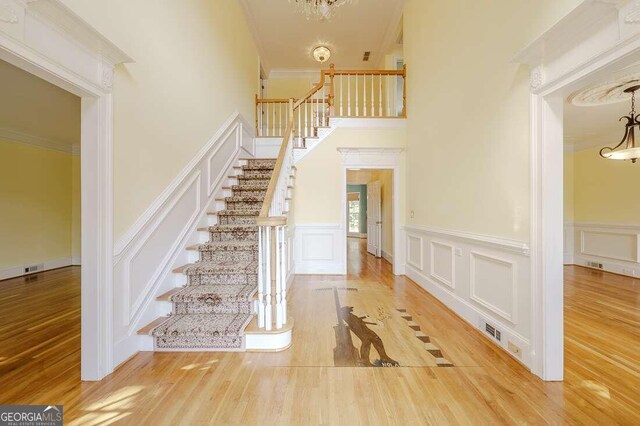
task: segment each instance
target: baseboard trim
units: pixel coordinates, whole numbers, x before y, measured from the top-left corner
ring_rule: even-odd
[[[439,285],[410,265],[406,264],[405,269],[406,275],[412,282],[438,300],[459,317],[470,325],[484,337],[488,337],[480,329],[480,319],[487,319],[494,325],[500,328],[504,336],[502,344],[488,338],[487,340],[502,350],[506,354],[529,369],[531,365],[531,349],[529,340],[520,335],[505,324],[486,314],[475,306]],[[522,359],[509,352],[506,346],[510,340],[521,348]]]
[[[76,265],[71,257],[63,258],[42,262],[33,262],[28,265],[22,265],[1,270],[0,271],[0,281],[6,280],[33,274]],[[30,273],[25,273],[24,271],[26,267],[32,265],[43,265],[43,268],[37,271]]]
[[[388,262],[393,265],[393,255],[383,250],[382,253],[382,258]]]

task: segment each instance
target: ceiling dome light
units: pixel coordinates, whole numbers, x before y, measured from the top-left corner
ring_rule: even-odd
[[[631,160],[634,164],[640,157],[640,146],[636,145],[635,136],[636,127],[640,128],[640,122],[635,113],[635,92],[640,90],[640,85],[635,85],[624,90],[625,93],[631,93],[631,110],[628,116],[624,116],[619,120],[621,121],[626,118],[627,122],[625,125],[625,133],[621,142],[613,148],[609,147],[605,147],[600,150],[600,156],[607,159],[620,160]],[[623,149],[618,149],[624,144],[625,145]]]
[[[319,46],[314,49],[312,53],[313,57],[317,62],[322,63],[326,62],[331,56],[331,52],[329,48],[325,46]]]

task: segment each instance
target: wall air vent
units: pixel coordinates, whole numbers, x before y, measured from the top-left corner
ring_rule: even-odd
[[[361,59],[365,62],[368,62],[370,58],[371,52],[369,51],[365,51],[363,55],[363,59]]]
[[[481,330],[486,334],[495,340],[499,342],[503,341],[502,340],[502,332],[494,326],[483,319],[481,319]]]
[[[39,264],[41,265],[34,265],[28,266],[24,268],[24,274],[29,274],[34,273],[40,271],[44,269],[44,264]]]
[[[603,265],[602,263],[594,262],[588,261],[590,262],[586,262],[586,266],[589,267],[599,269],[603,269]]]

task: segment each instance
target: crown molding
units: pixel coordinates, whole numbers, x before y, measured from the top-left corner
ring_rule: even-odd
[[[69,8],[58,0],[25,0],[28,13],[49,23],[91,52],[100,56],[105,62],[111,66],[122,63],[130,63],[134,62],[132,58],[101,34]]]
[[[6,128],[0,128],[0,139],[14,142],[23,143],[42,148],[74,155],[80,155],[80,143],[68,143],[41,137],[26,133],[21,132]]]
[[[405,2],[405,0],[398,1],[395,9],[390,16],[389,23],[385,32],[382,43],[380,46],[380,54],[378,59],[375,66],[379,69],[384,67],[385,57],[392,48],[392,47],[396,45],[400,35],[403,30],[403,17]]]

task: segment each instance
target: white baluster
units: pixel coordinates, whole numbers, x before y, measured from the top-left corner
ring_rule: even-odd
[[[348,109],[347,116],[351,117],[351,76],[349,75],[347,75],[347,81],[348,85],[347,89],[348,95],[347,94],[348,99],[347,108]]]
[[[358,117],[359,115],[359,93],[358,78],[358,74],[356,74],[355,77],[355,116]]]
[[[282,108],[283,104],[282,103],[278,103],[279,106],[278,111],[279,125],[278,136],[282,136],[283,135],[282,120],[283,119]]]
[[[277,132],[276,125],[277,127],[276,116],[276,105],[278,104],[274,104],[272,108],[272,125],[273,129],[272,130],[272,134],[273,136],[277,136]]]
[[[374,76],[372,73],[371,78],[371,115],[372,117],[375,116],[375,106],[374,95],[375,91],[374,86]]]
[[[299,108],[296,110],[298,114],[298,131],[297,133],[299,147],[301,144],[302,132],[301,119],[302,113],[300,108]]]
[[[265,282],[265,328],[267,331],[272,329],[272,323],[271,278],[271,227],[266,225],[265,230]]]
[[[270,128],[269,124],[270,112],[270,103],[266,103],[266,107],[267,111],[266,116],[266,132],[265,136],[267,137],[270,136]]]
[[[281,227],[275,227],[276,241],[276,262],[275,264],[276,268],[275,297],[275,309],[276,329],[282,328],[282,318],[281,295],[281,277],[283,273],[281,269],[281,235],[280,231]]]
[[[367,115],[367,87],[366,74],[363,74],[363,116],[366,117]]]
[[[344,76],[342,75],[340,75],[340,115],[341,117],[344,116],[343,103],[343,83]]]
[[[383,115],[382,96],[382,80],[383,76],[381,74],[379,77],[379,116],[382,117]]]
[[[258,259],[259,263],[258,268],[258,328],[265,328],[264,313],[264,261],[263,257],[265,253],[263,243],[263,228],[261,225],[258,230],[258,243],[259,250]]]
[[[387,88],[387,97],[386,101],[387,105],[387,116],[391,116],[391,97],[392,99],[391,93],[391,89],[392,85],[390,85],[390,76],[391,78],[393,77],[388,75],[386,76]]]
[[[304,104],[304,112],[305,116],[304,121],[304,133],[305,137],[308,137],[308,99],[305,99]]]
[[[282,275],[280,304],[281,304],[282,325],[285,325],[287,322],[287,303],[286,299],[287,289],[287,276],[288,272],[287,267],[287,251],[288,247],[287,238],[287,226],[281,227],[282,236],[281,241],[282,241],[281,248],[281,267]]]

